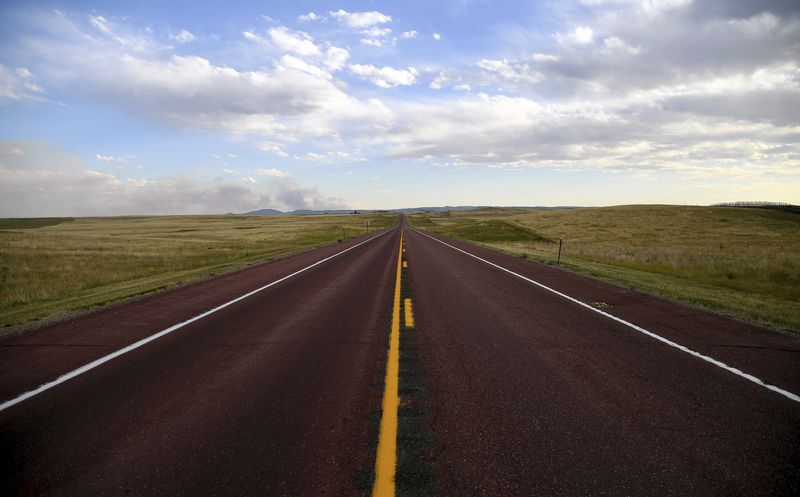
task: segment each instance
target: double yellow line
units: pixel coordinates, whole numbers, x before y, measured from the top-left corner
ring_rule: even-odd
[[[395,497],[395,478],[397,458],[397,438],[399,395],[399,354],[400,332],[401,282],[402,267],[408,267],[403,261],[403,235],[401,231],[397,264],[390,339],[387,363],[380,429],[376,460],[376,478],[372,492],[372,497]],[[406,326],[413,325],[413,316],[409,324],[410,308],[410,299],[406,299]]]

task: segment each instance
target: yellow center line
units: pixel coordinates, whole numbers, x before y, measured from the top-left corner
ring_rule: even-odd
[[[408,265],[407,261],[403,261],[403,268],[407,268],[408,266]]]
[[[375,469],[376,477],[372,492],[372,497],[395,497],[395,485],[397,434],[399,398],[398,392],[399,380],[399,366],[400,314],[402,255],[403,250],[399,250],[397,265],[390,338],[385,381],[385,387]],[[403,245],[403,236],[401,231],[400,249]]]
[[[406,327],[410,328],[414,328],[414,321],[412,307],[412,298],[404,298],[404,306],[405,316],[404,322]]]

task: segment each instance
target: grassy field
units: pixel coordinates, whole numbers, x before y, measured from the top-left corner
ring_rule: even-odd
[[[485,209],[472,211],[418,214],[410,217],[412,224],[421,228],[476,242],[511,253],[549,263],[555,263],[559,237],[564,237],[561,265],[575,271],[790,332],[800,335],[800,215],[775,210],[735,208],[643,205],[562,210]]]
[[[389,227],[395,223],[396,216],[388,214],[342,215],[200,216],[85,218],[0,219],[0,326],[6,330],[33,321],[86,309],[242,267],[246,265],[279,257],[318,245],[333,243],[345,236],[349,238],[364,233],[364,221],[371,220],[371,228]]]

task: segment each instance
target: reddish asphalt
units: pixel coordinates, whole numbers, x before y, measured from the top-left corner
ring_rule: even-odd
[[[622,495],[797,495],[800,491],[800,404],[698,359],[444,245],[403,225],[407,252],[407,295],[413,299],[416,327],[412,334],[425,384],[426,427],[431,444],[424,458],[433,471],[435,491],[443,496]],[[350,251],[0,412],[0,495],[310,495],[368,495],[367,477],[373,468],[400,229],[395,229]],[[333,245],[0,340],[0,401],[5,401],[91,361],[280,278],[366,239]],[[436,237],[585,302],[603,302],[605,311],[796,394],[800,393],[800,340],[465,243]]]
[[[429,389],[429,428],[436,442],[427,455],[442,494],[457,496],[548,496],[633,495],[718,496],[798,495],[800,491],[800,404],[709,364],[411,230],[406,238],[409,279],[417,325],[415,341]],[[461,242],[445,239],[449,243],[587,303],[607,303],[606,311],[695,350],[739,368],[794,393],[800,393],[800,341],[765,330]]]
[[[107,363],[83,375],[0,412],[1,495],[59,496],[132,495],[197,496],[206,495],[358,495],[357,478],[374,468],[376,418],[380,408],[394,277],[399,231],[395,230],[333,259]],[[0,341],[3,401],[83,364],[293,272],[356,243],[351,241],[309,252],[241,272]]]

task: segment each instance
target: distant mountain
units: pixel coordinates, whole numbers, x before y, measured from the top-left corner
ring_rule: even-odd
[[[261,210],[257,210],[244,213],[250,215],[257,214],[284,214],[283,212],[278,210],[272,209],[259,209]]]

